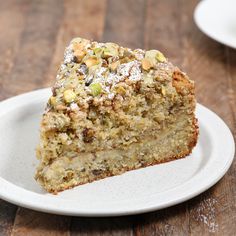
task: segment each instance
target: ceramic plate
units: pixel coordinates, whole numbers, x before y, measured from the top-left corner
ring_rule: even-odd
[[[233,48],[236,48],[236,0],[202,0],[197,6],[194,13],[194,18],[197,25],[201,31],[213,39],[217,41]]]
[[[36,183],[33,177],[37,161],[35,155],[35,148],[38,142],[39,134],[39,123],[47,100],[50,94],[50,89],[44,89],[17,96],[0,103],[0,141],[1,145],[0,152],[0,198],[10,202],[24,207],[46,212],[68,215],[89,216],[111,216],[135,214],[151,211],[167,207],[187,200],[201,193],[213,185],[226,173],[232,162],[234,154],[234,140],[226,124],[215,114],[203,106],[198,104],[196,113],[199,120],[200,132],[198,143],[191,155],[183,159],[137,170],[128,172],[122,175],[108,178],[68,190],[55,195],[47,193]]]

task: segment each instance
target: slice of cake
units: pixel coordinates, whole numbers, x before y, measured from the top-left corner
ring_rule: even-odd
[[[160,51],[154,50],[147,51],[139,49],[133,50],[119,46],[113,43],[104,43],[92,42],[85,39],[75,38],[66,49],[63,62],[59,70],[54,87],[41,123],[40,143],[37,150],[37,155],[40,161],[35,178],[46,190],[53,193],[110,176],[118,175],[127,171],[136,169],[185,157],[190,154],[197,141],[198,129],[194,113],[196,103],[194,95],[194,84],[186,75],[168,61]]]

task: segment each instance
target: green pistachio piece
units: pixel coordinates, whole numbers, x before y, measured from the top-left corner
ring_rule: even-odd
[[[151,63],[153,67],[156,63],[156,55],[158,51],[156,50],[148,50],[150,51],[146,51],[145,55],[145,59],[148,59]]]
[[[102,87],[100,83],[93,83],[88,87],[90,87],[91,93],[93,96],[99,96],[97,95],[101,94],[102,90]]]
[[[145,58],[155,58],[157,53],[159,52],[156,50],[148,50],[150,51],[146,51],[145,56]]]
[[[64,91],[63,95],[64,99],[67,103],[70,103],[74,101],[76,97],[76,95],[72,90],[68,89],[69,90]]]
[[[103,55],[105,56],[103,57],[107,57],[118,56],[118,51],[116,49],[110,48],[105,48],[104,51]]]
[[[106,57],[112,57],[117,56],[119,55],[118,48],[119,50],[119,46],[117,44],[111,43],[106,43],[104,50],[103,55],[106,59]]]
[[[118,49],[118,53],[119,57],[123,57],[124,55],[125,49],[122,47],[121,47]]]
[[[160,62],[166,62],[167,61],[165,57],[162,53],[158,51],[155,58]]]
[[[56,97],[52,96],[51,95],[49,102],[50,100],[50,104],[53,106],[57,105],[56,104]]]
[[[103,52],[103,48],[94,48],[93,50],[94,54],[98,57],[102,57],[101,56]]]
[[[117,86],[119,87],[115,87],[117,88],[115,89],[117,93],[121,95],[125,95],[126,93],[126,91],[124,87],[122,86]]]

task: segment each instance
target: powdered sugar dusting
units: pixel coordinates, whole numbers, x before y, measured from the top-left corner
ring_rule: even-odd
[[[196,221],[204,223],[208,228],[209,232],[213,233],[218,231],[218,229],[219,227],[216,221],[215,213],[216,214],[215,206],[217,202],[217,200],[213,198],[207,198],[200,202],[198,206],[197,207],[196,211],[193,212],[194,218]]]
[[[108,68],[102,67],[99,68],[94,71],[92,75],[89,75],[86,79],[86,81],[91,81],[91,83],[99,83],[101,84],[103,89],[107,94],[108,99],[113,99],[114,96],[113,89],[119,82],[123,81],[127,78],[135,82],[141,80],[142,76],[141,68],[141,64],[139,61],[135,60],[130,62],[119,65],[117,69],[117,72],[109,72]],[[89,90],[89,88],[86,89]]]
[[[65,64],[73,62],[74,58],[73,50],[72,49],[72,45],[69,45],[66,49],[64,55],[64,62]]]
[[[123,77],[127,77],[132,80],[136,80],[137,81],[141,79],[141,63],[139,61],[136,60],[126,63],[120,65],[117,70],[117,74],[119,74]]]

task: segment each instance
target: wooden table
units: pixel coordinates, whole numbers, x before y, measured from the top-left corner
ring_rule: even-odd
[[[196,81],[196,89],[198,101],[211,109],[221,116],[236,136],[236,108],[235,104],[236,82],[236,51],[222,45],[208,38],[199,31],[193,21],[193,10],[198,2],[197,0],[67,0],[45,0],[41,1],[21,0],[0,1],[0,100],[11,96],[36,89],[49,86],[53,84],[57,69],[62,58],[64,48],[71,38],[77,36],[104,41],[113,41],[132,48],[140,47],[148,49],[155,48],[159,49],[181,68],[188,73],[191,78]],[[50,215],[22,208],[0,200],[0,235],[120,235],[182,235],[236,235],[236,162],[234,162],[227,174],[213,187],[199,196],[187,202],[162,210],[151,213],[134,216],[109,218],[87,218]]]

